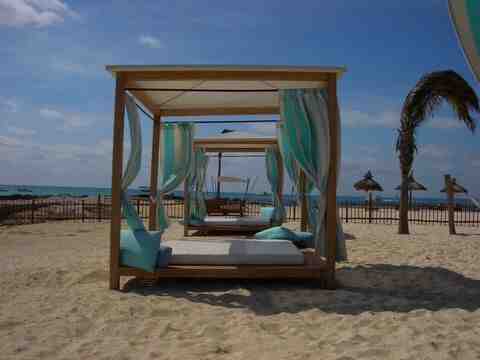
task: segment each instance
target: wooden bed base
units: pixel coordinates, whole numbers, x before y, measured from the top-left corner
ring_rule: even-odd
[[[154,280],[178,278],[191,279],[257,279],[270,280],[277,279],[300,280],[312,280],[319,281],[318,285],[325,288],[333,288],[333,275],[325,259],[316,258],[310,250],[304,251],[305,261],[305,265],[227,265],[223,266],[219,265],[171,265],[155,272],[148,272],[138,269],[129,267],[121,266],[119,270],[120,276],[127,276],[147,280]]]

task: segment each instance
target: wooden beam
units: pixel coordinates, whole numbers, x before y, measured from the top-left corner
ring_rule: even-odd
[[[124,74],[128,80],[127,87],[137,87],[136,81],[174,80],[227,80],[238,81],[238,80],[247,81],[327,81],[330,76],[336,77],[336,71],[329,72],[309,71],[302,71],[262,70],[227,70],[194,69],[190,70],[174,70],[162,71],[163,70],[144,71],[146,70],[117,72],[117,76],[120,74]]]
[[[337,182],[338,149],[339,119],[337,95],[337,81],[335,76],[329,76],[327,87],[329,125],[330,133],[330,157],[329,174],[327,186],[326,226],[326,253],[327,263],[331,273],[331,281],[334,282],[335,262],[336,257],[337,227],[337,206],[336,202]]]
[[[158,174],[160,143],[161,119],[159,116],[156,116],[153,123],[152,144],[152,149],[150,171],[150,194],[149,217],[149,230],[156,230],[156,199],[157,195],[158,183]],[[152,201],[153,198],[155,201]]]
[[[260,115],[258,114],[274,115],[279,114],[279,107],[227,107],[205,108],[190,108],[168,109],[164,109],[156,107],[153,107],[152,112],[159,115],[166,117],[167,116],[205,116],[228,115]]]
[[[114,114],[113,139],[112,160],[112,186],[111,209],[110,249],[110,289],[119,289],[120,285],[120,274],[119,270],[120,266],[120,236],[122,215],[121,212],[121,185],[123,161],[124,120],[125,102],[125,94],[124,90],[125,84],[125,78],[119,74],[116,79]]]
[[[183,216],[184,236],[186,237],[189,235],[188,230],[189,222],[190,206],[189,197],[190,197],[187,179],[185,177],[184,184],[184,193]]]
[[[265,147],[272,145],[277,145],[277,138],[204,138],[194,139],[194,146],[201,145],[220,144],[224,144],[228,145],[237,144],[241,145],[248,144],[254,144],[265,145]]]
[[[299,179],[298,190],[300,197],[300,207],[301,205],[300,214],[301,214],[300,229],[302,231],[307,231],[308,213],[306,197],[306,179],[304,171],[299,167]]]
[[[139,101],[143,104],[143,105],[150,113],[154,114],[153,108],[154,109],[155,108],[154,103],[154,102],[145,92],[139,91],[130,91],[133,96]]]

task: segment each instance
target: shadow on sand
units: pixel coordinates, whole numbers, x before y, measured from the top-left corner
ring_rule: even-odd
[[[170,297],[186,299],[192,302],[232,308],[247,309],[259,315],[270,315],[284,312],[295,313],[313,309],[329,313],[348,314],[358,314],[364,312],[381,312],[385,311],[406,312],[418,309],[426,309],[434,311],[443,309],[456,308],[472,311],[480,309],[480,280],[471,279],[452,271],[437,267],[419,267],[403,265],[369,264],[340,268],[336,273],[340,285],[336,291],[320,290],[310,283],[296,283],[280,281],[210,281],[188,280],[163,281],[157,284],[147,284],[134,278],[125,284],[124,291],[137,293],[146,296]]]

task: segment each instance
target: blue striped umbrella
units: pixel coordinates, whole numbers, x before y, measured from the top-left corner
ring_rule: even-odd
[[[480,81],[480,0],[448,0],[450,16],[465,56],[469,65],[477,80]]]

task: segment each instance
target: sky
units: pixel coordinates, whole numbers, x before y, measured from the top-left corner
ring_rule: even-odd
[[[256,64],[345,66],[347,71],[338,84],[342,126],[342,165],[339,183],[339,195],[355,195],[353,184],[369,169],[384,188],[384,195],[395,195],[399,179],[399,166],[394,147],[403,99],[423,74],[431,71],[451,69],[463,76],[476,90],[480,90],[468,68],[449,19],[446,0],[362,1],[340,0],[333,1],[303,0],[295,2],[279,0],[208,1],[188,0],[164,1],[116,1],[0,0],[0,180],[0,184],[109,186],[111,179],[111,160],[114,80],[105,70],[105,64]],[[439,196],[444,174],[450,173],[474,195],[480,195],[480,146],[478,134],[472,135],[445,105],[418,133],[418,155],[414,164],[414,176],[430,190],[423,196]],[[257,178],[254,192],[268,191],[263,159],[228,158],[223,161],[224,175]],[[218,135],[224,127],[259,135],[274,135],[273,126],[253,124],[246,126],[198,126],[198,137]],[[144,148],[143,169],[134,186],[146,185],[150,158],[151,120],[143,120]],[[216,172],[216,159],[211,159],[208,179]]]

